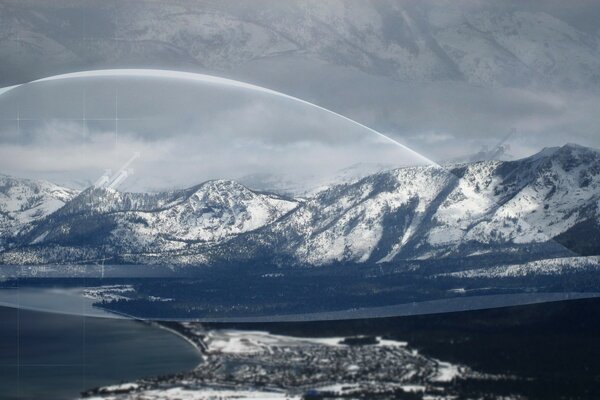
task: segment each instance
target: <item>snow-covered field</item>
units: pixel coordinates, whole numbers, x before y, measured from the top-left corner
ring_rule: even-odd
[[[213,388],[197,389],[189,389],[178,387],[166,389],[149,390],[138,393],[136,399],[151,400],[216,400],[235,399],[239,400],[252,399],[256,400],[265,399],[301,399],[301,396],[290,396],[285,393],[275,391],[255,390],[238,390]],[[115,394],[114,396],[91,397],[89,400],[97,400],[101,399],[108,400],[122,398]],[[120,385],[124,387],[129,385]]]
[[[521,264],[503,265],[456,272],[438,275],[459,278],[509,278],[522,277],[534,275],[561,275],[566,273],[582,271],[596,271],[600,270],[600,257],[596,256],[588,257],[570,257],[542,260],[538,260]]]

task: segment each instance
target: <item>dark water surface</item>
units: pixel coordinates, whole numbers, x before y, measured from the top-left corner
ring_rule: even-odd
[[[82,317],[29,311],[0,307],[0,399],[59,399],[78,398],[80,391],[94,387],[108,385],[143,377],[174,373],[192,369],[200,362],[200,355],[188,342],[166,330],[135,321],[104,318]]]

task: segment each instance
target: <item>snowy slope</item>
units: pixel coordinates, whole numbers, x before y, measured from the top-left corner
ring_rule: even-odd
[[[485,278],[493,279],[523,277],[533,275],[560,275],[580,271],[592,271],[597,272],[600,268],[600,257],[595,256],[591,257],[572,257],[558,258],[550,260],[538,260],[520,264],[503,265],[444,274],[439,275],[464,279]]]
[[[509,240],[519,243],[541,242],[565,232],[581,221],[598,218],[598,201],[600,201],[600,178],[598,168],[600,161],[600,156],[598,152],[574,145],[568,145],[561,148],[545,152],[543,157],[534,157],[513,163],[502,164],[490,178],[501,180],[496,186],[494,195],[501,206],[492,212],[489,219],[478,223],[467,235],[468,240],[476,238],[481,241],[494,241],[493,233],[500,236],[495,239]]]
[[[254,192],[237,183],[229,181],[210,181],[192,188],[176,192],[151,194],[137,193],[123,193],[110,189],[92,187],[83,192],[60,210],[34,226],[30,231],[18,238],[19,245],[43,247],[56,245],[89,248],[95,256],[100,250],[108,256],[133,253],[157,253],[184,248],[193,243],[203,243],[224,240],[235,235],[254,230],[274,221],[295,208],[298,202],[277,196]]]
[[[14,233],[23,227],[52,213],[60,208],[66,203],[76,196],[77,191],[70,189],[58,186],[49,182],[14,178],[3,175],[0,175],[0,236],[5,237]]]
[[[451,178],[450,174],[436,167],[413,167],[377,174],[355,183],[331,188],[305,203],[302,208],[273,228],[274,232],[290,234],[292,231],[300,239],[293,250],[295,258],[309,264],[324,264],[343,261],[364,262],[368,260],[376,253],[381,254],[407,242],[414,233],[414,229],[425,213],[429,206],[446,186]]]
[[[221,241],[239,234],[255,230],[272,222],[294,209],[298,203],[294,201],[281,198],[277,196],[256,193],[235,182],[229,181],[212,181],[204,184],[194,190],[184,201],[169,205],[161,210],[129,212],[116,217],[118,228],[112,232],[111,241],[119,244],[136,239],[132,244],[138,249],[151,249],[158,244],[162,250],[165,246],[170,250],[185,247],[188,243]]]
[[[600,227],[600,152],[575,145],[568,145],[561,148],[546,149],[535,156],[511,162],[487,161],[444,168],[428,167],[405,168],[373,175],[355,183],[333,187],[310,199],[287,217],[258,233],[253,245],[291,258],[300,264],[321,265],[337,262],[387,262],[397,259],[427,259],[454,256],[461,257],[492,253],[517,253],[526,246],[530,252],[532,246],[542,253],[550,251],[569,254],[571,250],[555,240],[585,221]],[[269,247],[272,242],[279,243],[277,248]]]
[[[530,158],[509,162],[488,161],[475,163],[456,168],[452,171],[457,177],[452,189],[433,215],[430,225],[426,229],[419,244],[422,250],[417,253],[420,258],[429,258],[446,254],[470,255],[493,250],[497,247],[550,242],[582,221],[598,221],[598,202],[600,198],[600,155],[597,151],[573,145],[568,145],[561,148],[548,149]]]
[[[4,262],[63,262],[102,256],[125,262],[183,264],[229,263],[266,261],[302,265],[327,265],[337,263],[374,263],[400,260],[458,258],[488,254],[508,257],[518,262],[521,255],[545,257],[600,254],[596,239],[600,234],[600,151],[575,145],[567,145],[560,148],[549,148],[531,157],[515,161],[486,161],[443,167],[408,167],[373,174],[355,182],[333,185],[306,199],[297,200],[251,190],[233,181],[212,181],[181,191],[153,194],[123,193],[108,189],[90,188],[44,219],[33,223],[12,243],[13,249],[2,254]]]

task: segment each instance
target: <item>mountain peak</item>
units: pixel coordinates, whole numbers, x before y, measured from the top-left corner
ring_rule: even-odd
[[[586,147],[578,144],[569,142],[562,146],[561,148],[566,149],[590,149]]]
[[[16,232],[22,227],[34,222],[42,219],[63,207],[65,203],[69,202],[77,195],[77,191],[56,185],[48,181],[17,178],[2,174],[0,176],[0,237]]]
[[[597,150],[592,148],[572,143],[567,143],[561,147],[555,152],[555,156],[580,159],[583,161],[591,160],[599,156],[600,154]]]
[[[573,143],[567,143],[562,146],[548,147],[543,148],[542,150],[527,158],[535,160],[546,158],[560,157],[571,156],[584,156],[586,155],[591,156],[599,154],[598,150],[588,147]]]
[[[229,190],[233,189],[238,190],[250,190],[240,183],[236,181],[224,179],[213,179],[215,180],[210,180],[203,183],[197,186],[198,189],[213,189],[220,190],[225,189]]]

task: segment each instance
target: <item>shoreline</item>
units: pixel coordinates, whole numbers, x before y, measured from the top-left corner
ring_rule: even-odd
[[[92,305],[92,306],[105,312],[110,313],[123,318],[131,320],[149,326],[164,330],[182,339],[191,345],[195,349],[196,353],[200,355],[200,361],[194,368],[194,369],[201,365],[204,360],[204,350],[206,350],[201,347],[206,347],[200,345],[193,340],[182,332],[174,328],[167,325],[167,322],[163,321],[159,321],[149,320],[138,318],[128,314],[105,308],[99,305]]]
[[[523,293],[465,296],[421,301],[417,302],[349,309],[345,310],[323,311],[308,313],[252,316],[248,317],[240,316],[221,317],[177,318],[161,318],[160,321],[166,323],[178,323],[187,322],[213,324],[282,323],[322,322],[327,321],[331,322],[352,320],[373,319],[436,315],[506,308],[567,301],[600,298],[600,292],[533,292],[531,293]],[[150,319],[139,318],[107,308],[98,307],[102,310],[130,318],[146,321],[154,321]]]
[[[184,334],[176,329],[163,324],[161,321],[139,321],[144,322],[150,325],[150,326],[154,326],[169,332],[181,338],[185,341],[192,345],[192,346],[200,356],[200,362],[193,368],[195,369],[202,365],[205,360],[205,353],[203,348],[189,337]]]
[[[411,364],[419,367],[420,377],[402,382],[400,389],[427,391],[445,390],[448,394],[461,393],[480,397],[482,393],[500,395],[498,384],[517,395],[534,394],[531,398],[547,398],[556,391],[568,397],[578,393],[572,387],[573,379],[584,377],[586,384],[593,384],[593,375],[580,368],[586,365],[598,366],[597,333],[599,323],[589,326],[590,321],[586,317],[597,310],[599,297],[529,305],[488,312],[482,310],[477,313],[451,313],[418,318],[379,320],[375,324],[350,321],[322,321],[318,324],[303,323],[295,324],[284,323],[237,326],[155,322],[160,327],[202,345],[208,334],[216,350],[206,355],[206,368],[198,368],[188,374],[143,380],[141,391],[196,390],[213,390],[206,383],[230,384],[228,395],[235,396],[235,391],[243,388],[240,384],[269,382],[279,384],[285,393],[297,394],[309,387],[327,391],[338,387],[329,384],[343,382],[349,367],[362,375],[366,382],[374,382],[355,389],[368,393],[396,389],[385,386],[389,379],[375,380],[370,378],[371,369],[357,369],[358,361],[371,360],[379,365],[383,356],[393,368]],[[332,345],[334,337],[338,343],[340,337],[366,337],[370,335],[386,338],[380,343],[387,349],[379,351],[380,346],[361,346],[351,347]],[[286,381],[287,376],[281,372],[281,354],[289,355],[289,351],[302,359],[297,362],[286,356],[286,368],[305,368],[306,382]],[[218,369],[221,356],[250,369],[238,368],[234,379],[228,378],[228,369]],[[550,377],[544,372],[536,373],[531,381],[531,371],[544,365],[549,349],[555,349],[551,356],[559,361],[550,366],[552,373]],[[556,348],[557,336],[547,335],[549,331],[565,329],[566,333],[577,332],[576,336],[559,334],[561,345]],[[310,364],[314,357],[335,359],[343,364]],[[268,370],[268,374],[257,376],[252,368],[258,362]],[[464,326],[472,326],[470,338],[464,341]],[[133,390],[122,398],[133,399],[138,392]],[[325,373],[323,381],[310,377],[321,372]],[[491,347],[496,356],[490,358],[487,352]],[[109,398],[113,393],[105,393],[102,398]],[[586,335],[578,337],[583,328]],[[498,332],[504,337],[498,341]],[[529,335],[521,334],[524,328]],[[263,351],[253,352],[252,347]]]

